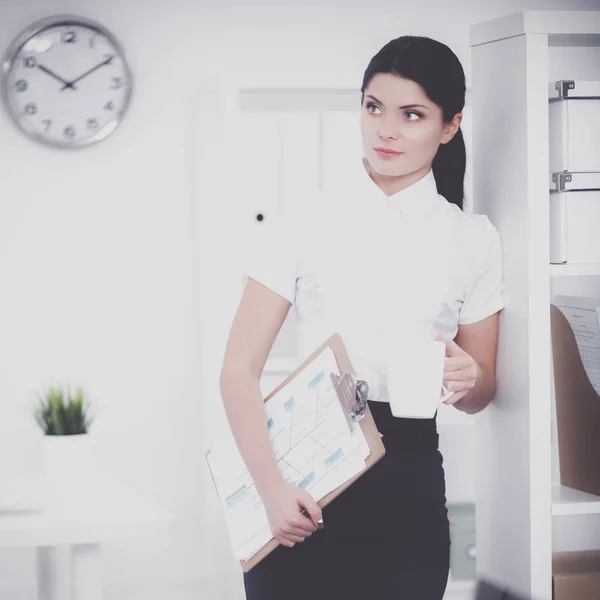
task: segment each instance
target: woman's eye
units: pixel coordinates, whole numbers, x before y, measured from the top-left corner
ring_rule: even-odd
[[[421,118],[421,115],[418,113],[411,111],[407,111],[405,114],[405,115],[409,121],[413,121],[417,120]]]
[[[372,108],[378,110],[380,108],[370,102],[367,106],[367,110],[372,114],[377,114],[371,110]]]

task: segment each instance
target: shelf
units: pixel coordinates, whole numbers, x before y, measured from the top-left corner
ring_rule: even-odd
[[[567,263],[563,264],[550,264],[550,274],[553,276],[600,276],[600,263],[588,263],[572,264]]]
[[[551,36],[550,43],[560,36],[578,36],[588,36],[590,44],[595,44],[600,30],[600,13],[596,11],[536,11],[532,10],[516,13],[485,22],[471,25],[470,30],[470,45],[474,46],[525,34],[546,34]]]
[[[564,486],[558,484],[553,486],[552,491],[552,514],[556,516],[573,515],[600,514],[600,497]]]

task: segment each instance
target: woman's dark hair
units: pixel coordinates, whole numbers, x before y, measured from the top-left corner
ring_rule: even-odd
[[[427,37],[413,36],[402,36],[387,43],[371,60],[364,74],[361,90],[361,105],[364,100],[364,93],[371,80],[376,74],[381,73],[397,75],[415,82],[423,88],[428,98],[442,109],[443,118],[446,123],[450,122],[455,114],[462,111],[465,101],[465,75],[460,61],[450,48],[442,43]],[[466,153],[462,132],[460,128],[449,143],[440,145],[432,164],[433,171],[439,193],[449,201],[463,208],[464,184],[466,161]]]

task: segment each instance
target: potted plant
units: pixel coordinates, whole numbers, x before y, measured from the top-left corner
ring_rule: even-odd
[[[35,418],[45,434],[43,440],[43,456],[46,475],[51,478],[77,477],[82,473],[89,473],[92,466],[92,456],[89,429],[93,419],[90,414],[90,404],[82,387],[78,386],[73,394],[68,386],[60,386],[51,386],[42,394],[38,394],[38,403],[35,410]]]

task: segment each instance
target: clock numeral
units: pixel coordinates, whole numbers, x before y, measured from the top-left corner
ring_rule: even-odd
[[[76,43],[77,41],[77,33],[74,31],[67,31],[61,33],[61,42],[64,43]]]
[[[89,39],[89,48],[92,49],[96,47],[96,40],[97,34],[93,34]]]
[[[124,81],[123,77],[112,77],[111,80],[112,84],[110,90],[115,90],[121,88],[123,85]]]
[[[52,122],[52,120],[50,119],[46,119],[41,122],[45,125],[45,133],[47,133],[51,126]]]
[[[64,130],[64,136],[68,139],[72,139],[76,136],[76,131],[74,127],[72,126],[67,126]]]
[[[29,115],[33,115],[37,113],[37,106],[33,103],[29,103],[25,105],[24,110],[24,114]]]
[[[112,100],[106,103],[104,107],[105,110],[112,111],[114,110],[114,104]]]
[[[25,80],[19,80],[15,83],[15,87],[18,92],[23,92],[27,90],[28,88],[28,82]]]
[[[23,59],[23,64],[25,68],[34,68],[38,65],[37,64],[36,58],[32,56],[28,56]]]
[[[95,118],[88,118],[87,121],[87,125],[88,129],[92,130],[96,130],[98,127],[98,120]]]

